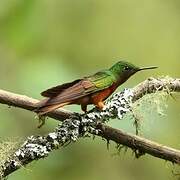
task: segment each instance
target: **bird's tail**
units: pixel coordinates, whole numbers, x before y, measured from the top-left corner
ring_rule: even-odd
[[[70,104],[68,102],[59,104],[53,104],[51,105],[47,104],[47,106],[45,102],[41,103],[41,102],[37,104],[37,108],[33,111],[35,112],[39,115],[37,116],[42,116],[50,112],[55,110],[68,104]]]

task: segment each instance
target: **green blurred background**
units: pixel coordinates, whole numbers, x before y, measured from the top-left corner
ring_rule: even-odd
[[[34,0],[0,0],[0,68],[1,84],[0,88],[6,90],[40,99],[40,92],[46,88],[84,76],[94,73],[100,69],[107,68],[120,59],[125,59],[140,66],[144,66],[155,65],[160,67],[157,70],[138,73],[120,88],[125,87],[132,87],[138,83],[151,76],[156,76],[167,75],[180,78],[180,1],[176,0],[155,0],[147,1],[139,0],[135,1],[129,0],[106,0]],[[82,139],[78,142],[70,145],[67,147],[53,152],[45,159],[34,162],[11,175],[8,179],[17,180],[43,179],[46,180],[54,179],[73,180],[105,180],[114,179],[129,180],[160,179],[167,180],[176,178],[170,172],[178,167],[164,161],[147,155],[137,160],[133,156],[131,151],[116,156],[112,155],[118,151],[115,148],[115,144],[111,143],[109,152],[106,148],[106,142],[97,137],[95,140],[90,139]],[[180,149],[180,135],[179,131],[180,121],[180,110],[179,112],[180,98],[176,95],[176,102],[170,98],[166,101],[169,107],[165,110],[166,116],[159,116],[156,111],[148,112],[143,121],[142,133],[145,137],[176,148]],[[34,117],[33,113],[23,110],[15,108],[8,108],[4,105],[0,105],[1,120],[0,133],[1,140],[10,139],[14,137],[25,137],[34,134],[46,134],[54,129],[58,122],[49,119],[44,127],[37,129],[37,121]],[[109,125],[134,133],[135,131],[131,120],[127,119],[123,121],[111,121]],[[80,111],[80,107],[76,106],[66,107],[73,111]]]

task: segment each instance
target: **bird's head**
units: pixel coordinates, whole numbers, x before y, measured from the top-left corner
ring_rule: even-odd
[[[139,71],[144,70],[153,69],[158,68],[154,66],[150,67],[145,67],[141,68],[132,64],[128,62],[122,61],[120,61],[118,62],[111,67],[110,70],[116,78],[120,80],[122,84],[124,82],[134,74]]]

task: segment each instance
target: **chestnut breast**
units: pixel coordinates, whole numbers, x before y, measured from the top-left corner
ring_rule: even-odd
[[[102,101],[106,99],[114,92],[117,87],[118,86],[114,83],[113,85],[108,88],[105,89],[92,95],[91,97],[92,103],[95,101]]]

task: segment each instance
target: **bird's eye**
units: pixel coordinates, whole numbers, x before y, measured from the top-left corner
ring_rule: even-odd
[[[128,71],[126,70],[130,70],[131,69],[127,66],[125,66],[124,69],[124,70]]]

